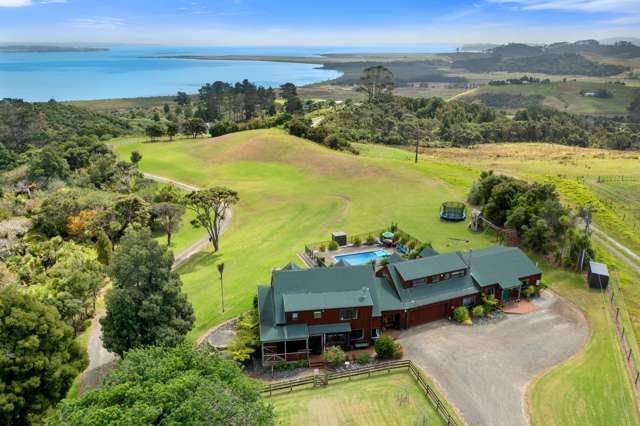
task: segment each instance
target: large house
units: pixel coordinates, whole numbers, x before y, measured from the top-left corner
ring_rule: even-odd
[[[504,302],[519,298],[522,288],[540,283],[541,271],[519,248],[499,246],[475,251],[440,254],[427,250],[420,259],[407,260],[396,254],[390,256],[386,265],[377,271],[369,264],[354,266],[342,265],[329,268],[300,269],[292,264],[273,272],[270,285],[258,286],[258,304],[263,365],[270,365],[284,361],[307,359],[310,354],[321,354],[325,347],[338,345],[347,350],[366,347],[380,335],[383,328],[404,329],[431,321],[448,317],[453,309],[462,305],[469,307],[481,302],[481,294],[492,295]]]

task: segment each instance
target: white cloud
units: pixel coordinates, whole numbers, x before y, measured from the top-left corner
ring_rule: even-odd
[[[21,7],[30,6],[33,4],[31,0],[0,0],[0,7]]]
[[[533,11],[557,11],[566,12],[605,13],[619,17],[603,21],[605,23],[619,25],[630,25],[640,23],[640,0],[487,0],[487,2],[516,6],[516,10]]]
[[[41,4],[66,4],[67,2],[67,0],[42,0],[38,3]]]
[[[88,17],[86,18],[75,18],[70,21],[71,25],[76,28],[87,29],[115,29],[123,26],[125,22],[123,19],[112,17]]]

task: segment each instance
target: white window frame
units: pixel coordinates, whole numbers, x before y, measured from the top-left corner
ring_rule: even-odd
[[[358,309],[356,308],[346,308],[340,310],[340,320],[344,321],[345,320],[357,320],[358,318]],[[354,316],[352,317],[345,317],[345,312],[354,312]]]
[[[318,310],[313,312],[313,319],[316,320],[321,319],[322,317],[322,311]]]
[[[299,313],[297,312],[292,312],[291,315],[291,319],[294,320],[298,320],[299,318]]]
[[[470,296],[463,297],[463,301],[462,302],[463,306],[468,307],[469,307],[473,306],[476,302],[476,296],[474,295]],[[472,301],[470,303],[466,303],[465,301],[469,301],[468,300]]]

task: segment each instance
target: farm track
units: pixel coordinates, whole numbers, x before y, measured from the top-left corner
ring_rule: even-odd
[[[91,322],[91,329],[88,344],[87,351],[89,358],[89,364],[86,370],[82,373],[78,394],[81,395],[86,391],[99,385],[104,376],[115,362],[115,355],[104,348],[102,344],[102,332],[100,321],[107,312],[103,309],[96,313]],[[186,262],[190,257],[203,250],[210,242],[208,235],[203,237],[186,249],[175,255],[172,269],[175,269]],[[198,187],[161,176],[144,173],[145,178],[153,180],[158,182],[169,183],[181,189],[189,191],[199,191]],[[232,211],[229,209],[224,223],[222,224],[220,232],[223,233],[231,223]]]
[[[591,225],[591,228],[595,239],[616,257],[631,267],[636,273],[640,274],[640,256],[595,226]]]

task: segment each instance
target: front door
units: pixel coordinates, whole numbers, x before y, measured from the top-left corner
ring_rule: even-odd
[[[309,351],[310,349],[312,355],[318,355],[322,354],[323,350],[322,345],[322,335],[317,335],[319,336],[310,336],[309,339]]]
[[[505,302],[506,302],[510,300],[510,290],[506,289],[502,291],[502,301]]]

